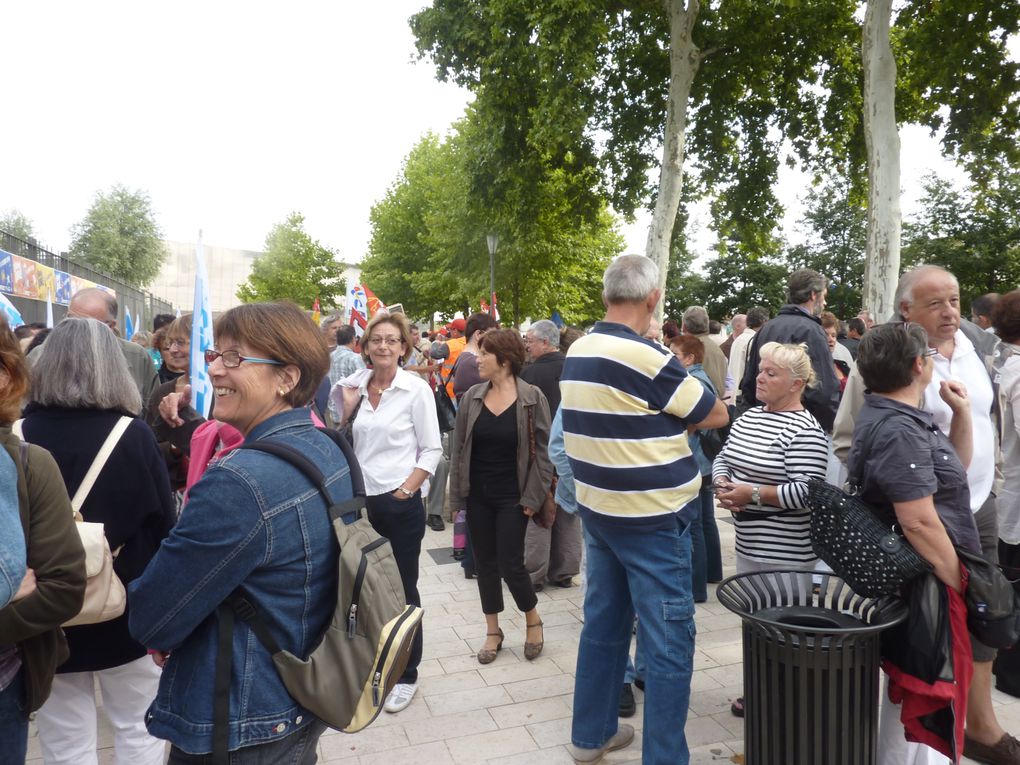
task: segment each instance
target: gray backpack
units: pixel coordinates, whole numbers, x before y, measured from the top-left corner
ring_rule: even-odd
[[[289,694],[303,707],[331,727],[350,733],[358,732],[376,719],[390,691],[406,668],[414,638],[420,626],[424,610],[407,602],[390,542],[375,531],[363,511],[365,492],[361,472],[352,448],[337,431],[323,430],[343,452],[350,467],[354,498],[340,503],[332,502],[321,472],[301,451],[267,439],[246,444],[240,448],[270,453],[297,468],[318,488],[326,502],[332,527],[340,548],[336,610],[316,648],[304,659],[282,649],[242,589],[236,589],[218,608],[219,640],[215,682],[213,752],[215,762],[227,762],[229,742],[229,703],[232,657],[232,639],[235,617],[246,622],[269,653]]]

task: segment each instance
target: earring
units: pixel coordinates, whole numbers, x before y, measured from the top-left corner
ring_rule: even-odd
[[[281,398],[286,396],[286,391],[283,389],[280,389],[278,390],[278,394]]]

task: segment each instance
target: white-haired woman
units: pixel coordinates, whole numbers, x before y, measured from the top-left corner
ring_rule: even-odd
[[[725,445],[713,463],[713,482],[720,505],[732,512],[736,529],[736,566],[738,574],[758,571],[812,569],[818,561],[812,549],[810,537],[810,512],[806,506],[808,480],[825,479],[829,446],[824,431],[802,402],[803,392],[815,382],[811,362],[803,346],[770,342],[762,345],[755,394],[761,405],[749,410],[734,423]],[[734,714],[743,716],[742,698],[731,707]]]
[[[33,369],[31,393],[22,428],[25,441],[44,447],[53,455],[70,496],[74,496],[105,441],[123,417],[130,420],[80,508],[85,521],[102,523],[111,549],[119,551],[113,569],[125,584],[140,576],[173,525],[174,509],[166,467],[151,430],[138,416],[142,403],[115,335],[106,325],[89,318],[66,318],[51,332]],[[50,696],[37,715],[40,743],[45,764],[97,762],[95,682],[98,678],[104,707],[113,726],[117,762],[162,765],[165,743],[147,734],[144,715],[158,688],[159,671],[142,646],[129,635],[127,613],[113,620],[92,625],[65,628],[70,656],[58,669]]]

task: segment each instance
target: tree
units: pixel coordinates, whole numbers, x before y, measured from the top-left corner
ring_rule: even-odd
[[[304,230],[304,216],[294,211],[285,221],[274,226],[267,235],[264,252],[254,262],[248,280],[237,291],[237,298],[243,302],[255,302],[288,300],[302,307],[309,308],[317,297],[322,306],[336,306],[339,300],[346,292],[342,264],[336,259],[336,254],[311,238]]]
[[[504,320],[519,323],[525,316],[546,317],[558,310],[567,322],[584,323],[601,314],[601,271],[624,245],[603,203],[591,218],[574,207],[572,196],[575,181],[563,169],[552,170],[538,162],[527,166],[528,177],[507,172],[501,180],[502,199],[494,199],[473,187],[471,171],[482,159],[485,132],[482,115],[470,108],[467,117],[455,126],[455,132],[445,140],[428,134],[410,152],[399,177],[371,212],[372,232],[368,255],[362,264],[363,279],[384,299],[401,301],[411,316],[430,317],[434,311],[451,315],[455,310],[475,311],[488,292],[489,276],[486,234],[493,230],[500,236],[495,261],[495,286]]]
[[[85,218],[71,229],[72,240],[69,255],[72,260],[80,262],[132,285],[146,286],[157,276],[168,254],[162,240],[162,232],[156,221],[148,195],[140,190],[132,191],[121,185],[115,185],[106,193],[98,192]]]
[[[844,318],[854,315],[861,309],[862,279],[866,238],[866,209],[853,196],[850,182],[844,174],[838,174],[829,178],[820,186],[809,190],[805,199],[806,209],[800,225],[806,238],[803,242],[787,249],[785,259],[790,270],[805,267],[814,269],[826,275],[830,281],[827,299],[829,310]]]
[[[583,196],[600,196],[626,215],[654,200],[654,212],[646,253],[659,263],[664,286],[668,285],[670,241],[683,191],[682,177],[689,148],[706,183],[725,195],[729,211],[741,214],[744,233],[777,209],[772,189],[778,167],[780,143],[775,134],[790,136],[795,156],[806,163],[820,164],[848,152],[847,146],[859,135],[850,105],[859,106],[859,60],[852,55],[851,41],[857,28],[851,0],[830,0],[814,3],[759,3],[740,0],[704,5],[696,0],[645,0],[624,5],[612,0],[577,0],[569,3],[537,4],[523,0],[438,0],[411,19],[420,54],[432,58],[441,79],[451,79],[476,93],[475,107],[489,115],[491,148],[477,172],[498,179],[533,155],[589,184]],[[659,164],[657,191],[651,187],[647,174]],[[661,142],[663,158],[657,164],[652,153]],[[773,219],[765,221],[766,239],[774,227]]]
[[[878,315],[891,314],[900,262],[899,150],[896,111],[902,121],[927,125],[934,133],[941,130],[944,150],[965,165],[978,186],[992,185],[999,165],[1017,166],[1020,153],[1015,136],[1020,119],[1020,66],[1010,55],[1007,42],[1020,31],[1020,3],[975,3],[968,0],[912,0],[898,5],[893,19],[892,0],[868,0],[864,26],[865,96],[864,111],[867,127],[870,196],[864,306]]]
[[[923,263],[941,265],[953,273],[959,280],[963,305],[965,311],[973,298],[988,292],[1005,292],[1016,288],[1020,281],[1020,169],[1001,169],[995,181],[974,181],[965,189],[957,188],[947,181],[936,176],[927,176],[921,212],[905,225],[904,266],[911,267]]]
[[[4,214],[0,219],[0,230],[10,235],[27,242],[29,239],[34,238],[34,228],[31,220],[17,210],[11,209]]]

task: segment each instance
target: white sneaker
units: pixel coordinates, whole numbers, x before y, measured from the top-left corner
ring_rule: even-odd
[[[391,713],[396,713],[401,711],[409,705],[417,690],[417,683],[398,683],[394,687],[386,699],[384,706],[385,711]]]

